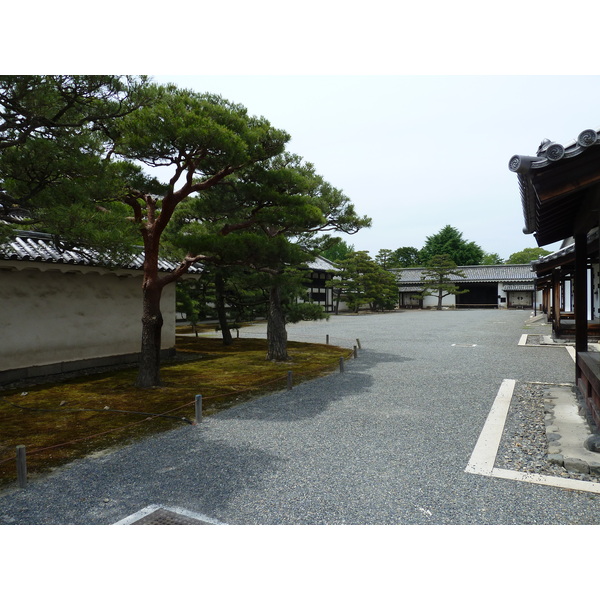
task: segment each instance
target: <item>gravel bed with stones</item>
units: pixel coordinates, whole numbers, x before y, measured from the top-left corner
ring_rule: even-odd
[[[495,463],[495,467],[505,469],[550,476],[554,476],[600,483],[600,478],[594,475],[569,472],[561,465],[550,463],[548,459],[548,441],[546,432],[544,395],[550,386],[535,383],[517,382],[515,386],[511,403]]]

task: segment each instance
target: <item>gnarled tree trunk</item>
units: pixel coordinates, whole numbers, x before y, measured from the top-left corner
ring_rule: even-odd
[[[267,321],[267,341],[268,343],[267,360],[276,361],[285,361],[290,360],[287,351],[287,334],[285,326],[285,320],[281,303],[280,290],[278,286],[274,286],[270,288],[269,299],[269,303]]]
[[[142,339],[140,360],[136,386],[146,388],[161,385],[160,372],[161,332],[163,323],[163,319],[160,307],[162,288],[157,282],[145,281],[143,288]]]
[[[227,346],[231,345],[234,342],[228,325],[227,316],[225,305],[225,284],[223,276],[221,272],[217,272],[215,275],[215,283],[216,299],[215,306],[217,313],[218,319],[222,334],[223,344]]]

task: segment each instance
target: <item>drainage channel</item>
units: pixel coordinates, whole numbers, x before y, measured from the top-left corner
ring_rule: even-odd
[[[116,525],[224,525],[224,524],[205,515],[177,507],[171,507],[160,505],[150,505],[131,515],[113,524]]]

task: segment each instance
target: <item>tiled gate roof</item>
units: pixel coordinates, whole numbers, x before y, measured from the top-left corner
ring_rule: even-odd
[[[457,267],[467,276],[464,278],[454,275],[450,275],[449,279],[460,282],[482,283],[493,282],[533,282],[535,276],[530,264],[523,265],[491,265],[463,266]],[[408,268],[404,269],[393,269],[399,284],[403,286],[421,282],[421,277],[426,269],[424,268]]]

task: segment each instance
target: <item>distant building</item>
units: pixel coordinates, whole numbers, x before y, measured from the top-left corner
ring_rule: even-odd
[[[534,308],[541,300],[541,295],[537,294],[535,288],[535,275],[530,264],[525,265],[494,265],[462,266],[458,267],[467,277],[452,276],[449,277],[460,290],[470,290],[466,293],[443,297],[443,306],[449,308],[481,308],[524,309]],[[417,297],[423,290],[422,277],[426,268],[391,269],[396,274],[399,288],[399,308],[433,308],[437,306],[437,297],[427,296],[421,300]]]
[[[309,301],[324,307],[326,313],[334,312],[334,302],[333,289],[330,287],[326,287],[328,281],[334,277],[333,271],[338,270],[334,263],[322,257],[318,257],[306,265],[311,272],[306,283]]]

